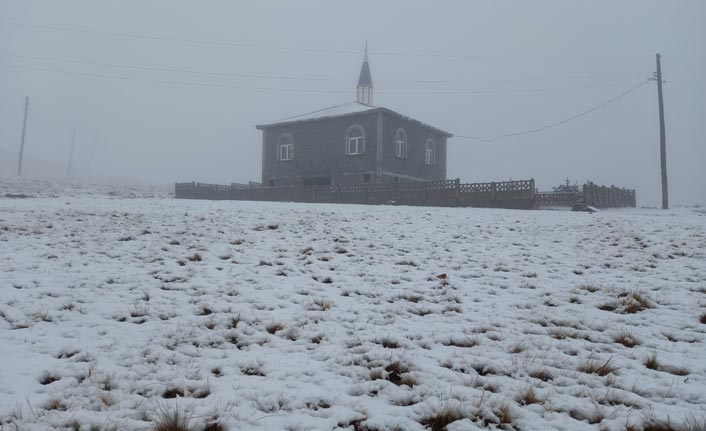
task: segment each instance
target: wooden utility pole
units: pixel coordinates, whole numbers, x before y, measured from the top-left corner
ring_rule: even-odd
[[[73,157],[75,140],[76,134],[76,130],[74,127],[73,131],[72,140],[70,151],[70,154],[67,171],[67,177],[70,176],[72,165],[72,161]]]
[[[28,112],[29,98],[30,97],[26,96],[25,103],[24,117],[22,130],[20,150],[18,164],[18,176],[21,176],[24,147],[25,141]]]
[[[660,147],[661,169],[662,197],[662,209],[668,209],[668,186],[667,177],[666,154],[666,137],[664,113],[662,84],[663,84],[661,69],[661,56],[658,52],[656,55],[656,64],[657,70],[655,74],[655,78],[657,82],[658,88],[659,119],[660,125]]]

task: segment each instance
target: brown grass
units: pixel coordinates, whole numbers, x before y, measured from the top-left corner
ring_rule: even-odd
[[[420,423],[433,431],[445,431],[447,426],[448,425],[464,417],[459,406],[450,404],[441,406],[436,413],[425,417],[421,419]]]
[[[202,261],[202,256],[197,252],[196,252],[191,256],[187,257],[188,260],[193,262]]]
[[[590,374],[596,374],[600,376],[605,376],[609,374],[613,374],[617,371],[617,367],[611,364],[612,358],[610,358],[604,362],[603,361],[595,360],[590,357],[588,359],[584,360],[579,364],[578,371]]]
[[[660,366],[657,359],[657,355],[658,354],[654,353],[647,357],[643,363],[647,369],[658,370]]]
[[[537,403],[540,403],[541,400],[538,398],[532,386],[528,386],[521,390],[516,398],[517,402],[523,405],[529,405]]]
[[[160,407],[159,416],[155,422],[154,427],[151,431],[193,431],[194,429],[190,426],[191,418],[187,415],[181,412],[178,407],[171,411]]]
[[[267,325],[266,326],[266,330],[269,334],[273,334],[273,335],[279,331],[280,331],[285,328],[285,325],[279,322],[273,322]]]
[[[626,347],[631,348],[639,344],[639,342],[636,338],[631,332],[627,331],[622,331],[614,335],[614,341]]]

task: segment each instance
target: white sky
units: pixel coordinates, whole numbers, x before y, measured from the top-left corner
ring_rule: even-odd
[[[0,170],[12,174],[19,147],[24,95],[31,97],[25,171],[32,175],[65,171],[73,126],[77,128],[75,174],[164,183],[183,181],[241,182],[260,179],[261,137],[254,125],[353,100],[365,40],[369,40],[376,105],[388,107],[456,134],[486,137],[540,127],[571,116],[606,101],[651,76],[655,68],[654,53],[661,52],[663,59],[671,203],[706,203],[706,1],[537,1],[528,2],[422,1],[197,1],[0,0]],[[452,138],[449,144],[448,176],[473,181],[533,178],[545,189],[568,178],[637,188],[641,205],[659,204],[659,151],[656,85],[653,81],[605,108],[552,130],[486,143]],[[217,42],[208,43],[112,36],[102,32]],[[282,76],[324,80],[252,78],[226,74]],[[52,29],[40,26],[99,31],[94,33]],[[188,82],[198,86],[131,79]],[[442,54],[446,56],[395,55],[391,53]],[[70,62],[65,60],[128,66],[132,68]],[[436,83],[401,81],[469,81]],[[114,76],[129,79],[111,79],[94,75]]]

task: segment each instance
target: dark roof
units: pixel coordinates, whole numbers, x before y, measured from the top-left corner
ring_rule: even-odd
[[[437,128],[386,108],[368,105],[357,102],[351,102],[334,106],[320,110],[288,118],[269,124],[256,125],[257,129],[262,130],[273,127],[294,124],[317,121],[325,119],[359,115],[369,113],[382,111],[430,130],[443,135],[448,138],[453,137],[453,134]]]
[[[361,69],[359,77],[358,86],[362,86],[373,87],[372,79],[369,64],[367,60],[367,56],[363,63]]]

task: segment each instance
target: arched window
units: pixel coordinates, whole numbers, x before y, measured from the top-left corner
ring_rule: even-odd
[[[407,137],[406,132],[402,129],[398,129],[396,133],[395,140],[395,156],[401,158],[407,158]]]
[[[289,134],[284,134],[279,137],[278,142],[278,159],[281,161],[285,161],[292,160],[294,156],[293,145],[293,137]]]
[[[428,165],[434,165],[435,163],[435,144],[433,140],[429,138],[426,142],[425,147],[425,164]]]
[[[363,128],[357,125],[350,127],[347,133],[346,140],[346,155],[355,155],[364,154],[365,150],[365,137]]]

